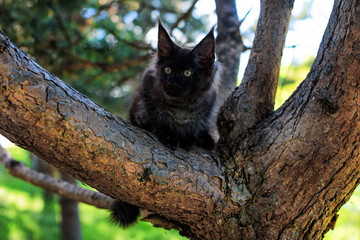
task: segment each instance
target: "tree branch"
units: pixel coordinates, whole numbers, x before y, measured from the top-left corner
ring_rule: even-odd
[[[293,7],[294,0],[287,1],[265,0],[261,2],[261,10],[254,41],[249,61],[244,74],[243,85],[245,89],[252,101],[255,115],[256,122],[270,115],[273,111],[274,104],[280,69],[281,59],[289,24],[291,12]]]
[[[235,141],[248,129],[272,113],[278,80],[281,58],[290,19],[290,15],[293,5],[293,1],[262,0],[259,19],[251,52],[249,61],[245,71],[244,78],[239,88],[235,91],[232,94],[223,105],[218,117],[218,124],[220,135],[220,142],[219,146],[224,147],[231,146],[230,143]]]
[[[0,162],[2,162],[10,174],[15,177],[19,178],[34,185],[42,188],[50,192],[61,195],[73,200],[95,206],[95,207],[105,209],[110,209],[111,204],[115,201],[111,198],[101,193],[89,190],[82,188],[70,183],[33,170],[25,166],[25,164],[21,162],[14,160],[5,150],[1,145],[0,147]]]
[[[210,235],[215,233],[215,229],[207,223],[216,222],[231,211],[226,209],[235,207],[226,201],[223,186],[225,180],[218,165],[219,160],[216,154],[197,148],[189,152],[179,149],[175,151],[165,148],[156,140],[154,136],[130,125],[105,110],[42,68],[18,49],[1,32],[0,37],[0,119],[0,132],[13,142],[32,152],[61,170],[70,174],[81,181],[112,197],[147,209],[160,215],[189,226],[192,233],[198,228],[207,229],[200,234]],[[204,218],[203,212],[208,213]]]
[[[180,22],[188,18],[191,14],[194,9],[196,4],[199,1],[197,0],[193,0],[192,4],[191,5],[188,10],[181,15],[173,25],[170,31],[171,35],[172,35],[174,29],[177,28]]]
[[[321,239],[326,230],[333,225],[334,217],[339,209],[349,198],[360,181],[360,106],[359,97],[360,83],[359,79],[360,71],[359,47],[360,31],[360,6],[357,0],[340,0],[334,2],[334,7],[317,56],[309,74],[305,80],[284,105],[268,118],[257,124],[247,132],[245,136],[238,140],[237,151],[231,156],[236,165],[236,174],[228,176],[230,178],[238,176],[239,181],[245,181],[252,198],[240,211],[244,213],[239,221],[239,225],[248,227],[239,230],[240,233],[256,233],[256,238],[283,239]],[[266,224],[256,224],[259,222],[266,222]]]
[[[72,182],[68,181],[69,179],[76,182],[76,179],[62,172],[62,179],[58,179],[51,176],[31,169],[25,166],[24,163],[14,160],[8,152],[0,145],[0,160],[8,171],[12,176],[23,180],[47,191],[77,202],[81,202],[102,209],[111,209],[114,199],[101,193],[79,187]],[[164,228],[169,230],[174,229],[179,230],[179,223],[143,210],[142,210],[147,217],[141,219],[141,221],[150,222],[155,226]]]

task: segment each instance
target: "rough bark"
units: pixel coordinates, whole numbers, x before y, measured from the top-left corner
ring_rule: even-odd
[[[238,137],[236,150],[227,163],[236,166],[233,175],[239,182],[243,181],[251,194],[249,200],[240,211],[242,213],[238,223],[241,234],[250,238],[267,239],[320,239],[328,228],[332,226],[338,209],[346,202],[359,182],[359,139],[359,83],[359,68],[360,6],[360,1],[335,1],[333,11],[316,59],[307,78],[284,105],[270,116]]]
[[[281,59],[289,22],[294,0],[287,1],[267,0],[262,0],[261,3],[260,13],[254,40],[247,67],[246,67],[243,80],[240,86],[232,94],[223,105],[218,118],[218,126],[221,133],[220,138],[220,145],[228,146],[233,142],[248,129],[272,113],[274,105],[276,91],[279,75]]]
[[[272,111],[274,93],[283,43],[267,48],[268,41],[280,31],[283,39],[293,1],[267,1],[263,0],[257,36],[271,36],[262,38],[256,37],[251,60],[247,69],[247,79],[227,100],[221,110],[219,121],[221,142],[217,151],[209,152],[196,148],[190,151],[166,149],[150,134],[125,123],[68,86],[39,66],[21,52],[1,33],[0,38],[0,132],[14,142],[35,153],[80,180],[113,197],[145,208],[173,221],[188,237],[206,239],[319,239],[334,221],[337,210],[345,203],[359,182],[360,176],[360,118],[359,78],[360,72],[360,0],[335,0],[333,11],[316,59],[307,78],[284,105],[276,111]],[[272,19],[274,11],[279,11],[283,17],[274,20],[279,30],[266,28],[260,31],[268,18]],[[263,41],[262,51],[256,52],[258,42]],[[268,64],[263,64],[268,60],[267,55],[273,56]],[[268,92],[264,93],[263,86]]]

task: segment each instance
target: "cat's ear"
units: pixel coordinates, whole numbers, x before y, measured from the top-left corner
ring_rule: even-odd
[[[192,52],[198,60],[201,65],[206,66],[210,66],[214,63],[215,57],[215,46],[214,31],[215,25],[210,31],[199,43],[192,51]]]
[[[171,54],[176,45],[175,44],[171,39],[165,28],[164,28],[160,19],[158,19],[158,50],[157,55],[158,53],[158,58],[160,59],[171,56]]]

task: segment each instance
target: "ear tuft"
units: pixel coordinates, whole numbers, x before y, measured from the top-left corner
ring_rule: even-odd
[[[214,31],[215,25],[210,31],[200,42],[192,51],[192,52],[198,60],[201,65],[205,66],[210,66],[214,63],[215,59],[215,46]]]
[[[172,52],[175,47],[175,44],[171,39],[165,28],[164,28],[160,19],[159,17],[158,22],[158,58],[161,59],[170,56]]]

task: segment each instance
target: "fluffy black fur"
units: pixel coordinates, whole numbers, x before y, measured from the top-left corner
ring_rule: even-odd
[[[133,205],[120,201],[115,201],[110,210],[111,210],[110,221],[117,225],[118,225],[124,228],[134,225],[137,221],[138,215],[139,217],[140,212],[139,208]]]
[[[179,147],[186,148],[194,145],[211,150],[215,145],[215,141],[209,133],[210,119],[214,113],[214,107],[217,95],[218,84],[220,76],[220,65],[215,60],[215,43],[212,29],[198,45],[192,49],[187,48],[183,48],[174,43],[162,25],[159,22],[158,47],[158,52],[151,66],[146,70],[142,80],[142,84],[134,101],[130,111],[130,119],[133,124],[154,133],[165,146],[173,148]]]
[[[215,145],[215,141],[209,132],[210,124],[210,120],[213,116],[215,112],[214,108],[217,95],[218,86],[220,79],[220,65],[215,59],[215,43],[212,29],[197,46],[192,49],[187,48],[183,48],[174,43],[165,29],[159,20],[158,45],[158,51],[151,64],[146,70],[143,76],[141,85],[130,110],[130,117],[131,123],[155,134],[164,145],[171,148],[181,147],[182,148],[188,148],[194,145],[207,149],[212,149]],[[139,212],[138,208],[129,204],[121,202],[116,202],[112,209],[112,220],[123,227],[129,226],[136,222]]]

